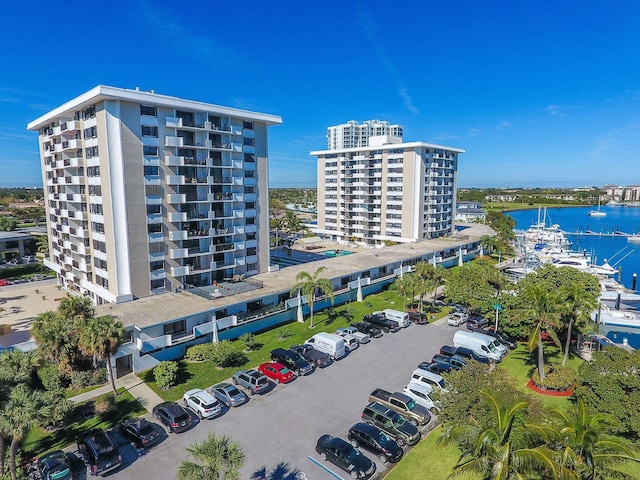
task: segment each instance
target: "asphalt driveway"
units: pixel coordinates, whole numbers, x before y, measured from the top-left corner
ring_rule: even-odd
[[[203,440],[211,431],[218,435],[229,435],[241,444],[246,456],[246,463],[240,474],[243,479],[286,480],[334,480],[338,478],[322,468],[326,466],[342,478],[348,478],[347,474],[327,462],[322,462],[315,451],[316,440],[323,434],[327,433],[345,438],[350,426],[359,421],[370,392],[379,387],[392,391],[402,389],[408,383],[411,373],[419,362],[431,359],[443,343],[451,344],[456,328],[446,325],[446,320],[441,320],[435,324],[424,326],[412,325],[396,333],[390,333],[361,346],[345,358],[324,369],[320,369],[287,385],[277,385],[264,395],[252,396],[247,404],[223,413],[219,418],[201,421],[185,433],[168,435],[162,443],[141,455],[128,445],[121,447],[126,466],[108,477],[114,479],[157,480],[175,478],[178,465],[188,456],[184,449],[195,441]],[[376,461],[379,472],[386,468]],[[375,459],[375,455],[365,452],[370,458]]]

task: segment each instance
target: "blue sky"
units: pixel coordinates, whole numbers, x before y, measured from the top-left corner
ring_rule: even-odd
[[[41,186],[36,134],[25,130],[27,122],[99,84],[128,88],[154,89],[158,93],[280,115],[285,123],[270,130],[270,186],[275,187],[316,186],[316,164],[308,152],[326,148],[326,127],[352,120],[380,119],[404,125],[405,140],[432,142],[466,149],[459,165],[459,186],[549,186],[556,187],[640,183],[640,2],[632,1],[457,1],[351,2],[247,1],[241,2],[164,1],[56,2],[38,0],[27,2],[4,2],[0,24],[0,186]]]

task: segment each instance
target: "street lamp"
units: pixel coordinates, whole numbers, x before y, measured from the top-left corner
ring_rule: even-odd
[[[498,331],[498,325],[499,317],[499,313],[502,309],[502,306],[498,303],[492,305],[496,312],[495,328],[496,334]]]

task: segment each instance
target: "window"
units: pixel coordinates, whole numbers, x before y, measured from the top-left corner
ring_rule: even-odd
[[[96,279],[95,283],[100,286],[101,286],[106,289],[108,289],[108,280],[98,275],[96,275],[95,278]]]
[[[162,194],[162,190],[160,185],[145,185],[145,195],[149,197],[160,197]]]
[[[154,261],[150,262],[150,271],[152,272],[165,269],[164,268],[164,261]]]
[[[164,253],[164,244],[160,242],[154,242],[149,244],[149,253],[152,254],[160,253]]]
[[[159,214],[161,213],[161,205],[159,204],[155,205],[147,205],[147,213],[148,215]]]
[[[142,129],[142,136],[151,137],[158,137],[158,127],[152,126],[144,126],[143,124]]]
[[[90,177],[99,177],[100,175],[100,167],[98,166],[94,166],[96,167],[87,167],[87,176]]]
[[[92,127],[84,129],[83,132],[84,135],[84,139],[95,138],[97,137],[97,128],[96,126],[92,126]]]
[[[249,163],[255,163],[255,155],[253,154],[244,154],[244,162]]]
[[[129,343],[131,343],[133,340],[133,330],[125,330],[122,343],[124,344]]]
[[[99,185],[89,185],[89,195],[92,196],[101,196],[101,186]]]
[[[163,279],[155,279],[151,281],[150,285],[152,290],[163,288],[165,287],[165,280]]]
[[[247,256],[253,256],[257,254],[257,249],[254,247],[252,247],[247,249]]]
[[[182,319],[172,323],[164,325],[164,335],[172,335],[184,333],[186,332],[186,320]]]
[[[91,203],[90,206],[90,213],[99,215],[103,215],[103,205],[101,204],[97,204]]]
[[[248,263],[247,265],[247,269],[250,271],[257,270],[257,263]]]
[[[145,145],[144,147],[143,145],[143,154],[147,156],[157,156],[158,154],[158,147],[156,146],[149,146]]]
[[[94,266],[101,269],[106,271],[107,269],[107,263],[105,260],[95,257],[94,258]]]
[[[104,224],[97,222],[91,222],[91,227],[93,232],[104,234]]]
[[[101,251],[99,252],[106,253],[106,246],[105,242],[102,242],[97,240],[93,240],[93,246],[94,250]]]
[[[247,209],[254,209],[255,207],[255,202],[246,202],[245,207]]]
[[[243,121],[243,129],[247,129],[252,130],[254,129],[254,125],[252,121]]]
[[[144,176],[158,177],[159,173],[159,167],[157,166],[144,166]]]
[[[162,233],[162,224],[152,224],[147,226],[148,228],[148,232],[149,234]]]
[[[86,120],[90,118],[94,118],[96,115],[96,109],[95,105],[93,105],[89,107],[85,109],[84,108],[82,115],[84,120]]]
[[[85,150],[85,155],[87,159],[98,156],[98,146],[93,146],[91,147],[87,147]]]
[[[157,115],[157,108],[154,106],[140,105],[140,114],[146,116],[151,116],[156,117]]]
[[[244,138],[243,140],[243,144],[246,146],[255,146],[255,139],[253,138]]]

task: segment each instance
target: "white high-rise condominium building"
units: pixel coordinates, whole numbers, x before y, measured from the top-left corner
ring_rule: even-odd
[[[400,125],[390,125],[387,121],[373,120],[369,120],[360,124],[356,121],[351,120],[345,124],[328,127],[327,138],[327,149],[332,150],[350,148],[365,147],[369,145],[369,138],[375,136],[389,135],[389,136],[402,138],[403,134],[403,127]]]
[[[38,132],[46,204],[49,250],[45,265],[57,272],[59,281],[68,290],[90,296],[96,304],[111,302],[119,303],[154,294],[194,286],[205,286],[221,280],[267,271],[269,263],[268,194],[268,126],[282,123],[280,117],[161,95],[145,91],[98,86],[29,123],[28,128]]]
[[[369,147],[351,148],[310,152],[318,158],[318,221],[316,233],[337,240],[364,242],[370,245],[382,244],[386,241],[403,242],[413,242],[449,235],[454,232],[454,224],[458,157],[464,150],[456,148],[420,142],[400,143],[398,138],[383,136],[370,138]]]

